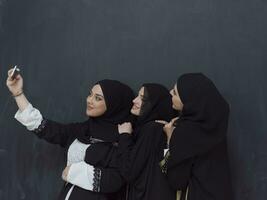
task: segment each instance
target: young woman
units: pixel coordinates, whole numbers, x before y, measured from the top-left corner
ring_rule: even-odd
[[[137,120],[133,131],[131,123],[125,123],[119,126],[119,131],[121,134],[119,140],[119,149],[120,171],[122,175],[128,182],[128,191],[127,200],[175,200],[176,191],[171,189],[167,181],[167,180],[161,172],[160,163],[164,156],[164,150],[166,147],[166,137],[162,129],[162,125],[154,121],[158,119],[169,120],[174,116],[174,110],[172,109],[171,96],[166,88],[158,84],[144,84],[141,88],[138,95],[133,102],[134,104],[131,110],[132,114],[137,115]]]
[[[228,123],[229,111],[229,105],[220,94],[213,83],[207,77],[200,73],[193,73],[191,74],[185,74],[180,77],[171,92],[173,105],[173,108],[181,113],[179,119],[173,120],[169,123],[165,122],[164,130],[168,138],[169,144],[169,153],[167,153],[167,175],[169,182],[175,190],[186,190],[186,194],[183,198],[189,200],[230,200],[233,198],[231,185],[226,136]]]
[[[117,199],[116,194],[125,183],[117,170],[117,143],[119,135],[118,130],[118,124],[130,120],[130,110],[132,106],[133,92],[128,86],[117,81],[111,80],[104,80],[100,81],[94,85],[87,99],[86,115],[90,117],[87,121],[80,123],[75,123],[64,125],[44,118],[40,112],[30,104],[23,92],[23,80],[20,74],[14,80],[10,77],[11,69],[8,73],[7,85],[14,97],[19,109],[14,117],[40,138],[45,140],[51,143],[58,144],[66,149],[67,157],[67,164],[65,169],[62,174],[62,178],[66,181],[58,199],[63,200],[98,200]]]

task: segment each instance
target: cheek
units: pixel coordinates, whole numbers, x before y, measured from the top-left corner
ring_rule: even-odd
[[[172,100],[173,104],[176,106],[180,105],[179,104],[179,102],[178,97],[174,96],[173,95]]]
[[[139,100],[136,104],[136,107],[137,105],[139,109],[141,106],[141,102]]]
[[[136,98],[134,101],[134,105],[139,107],[140,105],[140,98]]]
[[[106,111],[106,107],[104,102],[102,101],[100,102],[98,102],[94,105],[96,105],[96,109],[100,112],[104,113]]]
[[[89,109],[88,115],[93,117],[97,117],[103,115],[105,113],[106,109],[106,107],[104,103],[102,102],[94,102],[94,109],[90,110]]]

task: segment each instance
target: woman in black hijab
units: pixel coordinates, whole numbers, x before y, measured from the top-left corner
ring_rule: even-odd
[[[229,112],[229,106],[210,79],[200,73],[193,73],[191,74],[185,74],[180,77],[174,87],[171,91],[173,104],[174,109],[180,111],[180,115],[177,121],[173,120],[169,123],[165,125],[164,130],[169,140],[169,151],[166,158],[167,175],[169,182],[174,189],[187,191],[182,198],[189,200],[230,200],[233,198],[231,185],[226,136],[227,132]]]
[[[130,123],[125,123],[119,126],[119,132],[121,133],[119,141],[119,149],[120,171],[123,177],[127,180],[128,184],[127,200],[175,200],[176,191],[172,190],[163,174],[161,173],[161,169],[159,163],[164,157],[164,150],[166,147],[166,136],[163,132],[161,124],[154,122],[158,119],[170,120],[174,115],[174,110],[172,109],[171,96],[166,88],[158,84],[144,84],[140,90],[138,95],[133,102],[134,104],[131,111],[131,113],[137,116],[137,121],[134,127],[134,131],[132,131],[132,127]]]
[[[40,112],[29,103],[22,90],[23,86],[23,80],[20,74],[13,81],[10,75],[10,70],[7,82],[7,86],[12,93],[17,103],[19,110],[14,117],[39,137],[51,143],[58,144],[66,149],[67,159],[67,166],[63,172],[62,177],[65,183],[58,199],[63,200],[98,200],[119,199],[117,193],[125,183],[117,170],[117,143],[119,135],[117,124],[130,120],[130,110],[132,106],[133,91],[126,85],[114,80],[103,80],[96,83],[87,98],[87,106],[86,113],[89,118],[87,121],[80,123],[74,123],[66,125],[62,124],[43,118]]]

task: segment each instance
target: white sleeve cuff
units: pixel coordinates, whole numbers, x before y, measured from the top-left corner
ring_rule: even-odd
[[[75,185],[87,190],[93,191],[94,187],[93,188],[94,180],[94,167],[88,164],[83,161],[84,162],[75,163],[71,165],[67,176],[67,181]]]
[[[22,124],[27,127],[27,129],[31,131],[37,129],[41,123],[43,119],[43,118],[39,110],[33,107],[32,104],[29,103],[27,107],[22,111],[18,110],[15,115],[15,119],[17,120]]]

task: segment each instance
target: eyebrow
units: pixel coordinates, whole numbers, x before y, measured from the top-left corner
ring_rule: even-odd
[[[105,98],[104,97],[104,96],[100,94],[96,94],[98,93],[94,94],[99,97]]]
[[[96,96],[104,98],[104,96],[100,94],[95,93]],[[94,94],[92,90],[90,90],[90,93]]]

